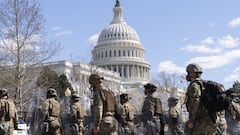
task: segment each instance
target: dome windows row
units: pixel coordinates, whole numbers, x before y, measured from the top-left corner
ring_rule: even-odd
[[[114,39],[120,39],[135,40],[139,40],[133,36],[130,36],[126,33],[115,33],[113,34],[105,34],[100,37],[99,40]]]
[[[103,41],[107,39],[119,39],[132,40],[139,41],[139,39],[137,35],[135,34],[137,33],[131,32],[107,32],[109,31],[105,32],[104,31],[100,34],[99,39],[99,41]]]
[[[100,51],[96,53],[95,54],[95,59],[104,58],[119,57],[133,57],[144,58],[144,52],[141,50],[110,50],[108,51]]]

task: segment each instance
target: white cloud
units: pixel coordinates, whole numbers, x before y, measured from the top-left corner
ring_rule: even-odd
[[[240,44],[238,38],[235,38],[230,35],[228,35],[217,39],[217,42],[215,42],[213,37],[208,37],[205,39],[201,41],[199,45],[191,45],[191,44],[181,48],[179,49],[184,50],[191,52],[194,52],[210,54],[217,54],[222,52],[224,48],[228,48],[227,49],[236,47],[237,46]],[[209,47],[211,46],[207,46],[211,44],[213,46]]]
[[[200,57],[197,57],[190,59],[188,63],[192,63],[195,62],[201,64],[204,68],[208,69],[212,69],[222,67],[234,61],[235,60],[240,58],[240,49],[236,49],[236,50],[229,51],[224,53],[220,55],[216,55]]]
[[[214,37],[208,37],[200,42],[202,43],[200,44],[207,44],[205,45],[213,44],[214,43],[213,38]]]
[[[62,28],[58,26],[56,26],[49,29],[53,31],[62,30]]]
[[[12,39],[3,39],[5,40],[0,40],[0,47],[1,51],[3,51],[5,53],[12,53],[12,51],[17,51],[18,48],[17,47],[16,42]],[[36,44],[38,43],[40,39],[39,35],[32,35],[32,36],[28,38],[28,39],[23,42],[25,42],[23,48],[22,46],[22,50],[32,50],[37,51],[39,50],[39,46]],[[19,44],[22,44],[23,40],[24,37],[20,37]]]
[[[239,18],[235,18],[229,22],[229,26],[233,28],[240,26],[240,16]]]
[[[70,35],[74,32],[70,31],[63,31],[59,32],[55,34],[57,36],[61,36]]]
[[[181,48],[181,50],[185,50],[191,52],[205,53],[210,54],[214,54],[222,52],[224,50],[221,48],[217,48],[219,47],[212,48],[208,47],[205,45],[188,45],[185,47]]]
[[[237,38],[234,39],[231,35],[228,35],[223,37],[219,39],[218,40],[218,44],[226,48],[233,48],[239,45],[239,39]]]
[[[169,74],[179,73],[180,74],[185,73],[185,68],[184,67],[180,67],[175,64],[171,61],[165,61],[161,62],[158,66],[158,72],[165,72]]]
[[[240,80],[240,67],[236,67],[238,68],[234,68],[236,69],[228,76],[224,78],[225,83],[226,82],[230,82],[233,81]]]
[[[88,38],[88,43],[89,41],[90,45],[94,45],[95,46],[96,45],[98,40],[99,34],[96,34],[92,35],[92,36]]]

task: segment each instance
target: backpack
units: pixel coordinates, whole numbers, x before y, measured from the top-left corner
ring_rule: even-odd
[[[154,114],[162,114],[162,104],[160,99],[158,98],[154,98],[154,104],[155,102],[154,109]]]
[[[217,82],[209,80],[202,80],[200,81],[198,80],[196,81],[200,83],[202,93],[201,96],[201,101],[203,104],[207,109],[210,113],[216,113],[225,110],[227,110],[229,106],[229,100],[228,100],[226,95],[224,91],[224,86],[221,84]]]
[[[8,121],[10,120],[9,115],[9,102],[6,100],[0,100],[0,119],[4,121],[0,122],[0,134],[7,134],[9,129],[9,123]]]
[[[116,103],[114,93],[112,91],[105,89],[103,89],[100,91],[103,102],[103,111],[104,113],[109,112],[115,112],[115,107]]]

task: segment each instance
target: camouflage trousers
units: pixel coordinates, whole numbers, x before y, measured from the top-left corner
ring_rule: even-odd
[[[82,122],[78,124],[77,123],[73,123],[71,127],[72,135],[83,135],[84,129],[83,122]]]
[[[104,117],[103,117],[100,123],[99,131],[98,135],[118,135],[118,123],[116,119],[112,116],[106,116]]]
[[[146,135],[160,135],[160,125],[157,123],[152,122],[154,121],[147,121],[147,123],[145,123],[146,133]]]
[[[9,121],[5,122],[0,122],[0,134],[3,135],[12,135],[13,133],[14,126],[13,128],[13,123]]]
[[[213,120],[205,120],[207,121],[203,120],[198,121],[200,120],[196,121],[196,122],[192,130],[192,135],[215,135],[216,129],[216,124],[211,121]]]
[[[59,119],[55,119],[53,120],[49,122],[48,121],[48,126],[46,130],[46,135],[61,135],[61,129],[60,124],[58,120]]]
[[[174,125],[169,124],[168,126],[170,134],[173,135],[184,135],[184,130],[182,126],[182,124],[178,124]]]

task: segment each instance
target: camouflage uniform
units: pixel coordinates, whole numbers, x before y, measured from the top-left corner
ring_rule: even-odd
[[[227,135],[227,124],[225,116],[225,109],[224,111],[218,112],[217,115],[218,116],[217,121],[217,126],[220,134],[223,135]]]
[[[175,97],[170,97],[168,100],[169,109],[168,114],[169,112],[169,118],[168,125],[170,133],[170,135],[183,135],[184,133],[182,125],[180,118],[180,111],[177,107],[176,104],[177,106],[178,99],[174,98]]]
[[[202,72],[202,68],[199,65],[195,64],[189,64],[187,67],[187,71],[188,75],[186,77],[189,82],[190,80],[190,83],[187,90],[187,99],[186,106],[189,113],[189,117],[188,126],[193,124],[192,131],[191,131],[193,135],[214,135],[214,134],[216,130],[216,118],[217,118],[216,114],[210,114],[203,104],[201,103],[201,99],[200,99],[202,92],[202,85],[199,83],[201,79],[200,76]]]
[[[240,99],[237,94],[233,91],[231,90],[229,90],[224,93],[229,92],[231,93],[227,94],[228,97],[230,101],[230,105],[228,109],[229,116],[235,121],[238,122],[240,121]]]
[[[94,93],[92,108],[92,110],[91,110],[93,115],[94,123],[93,133],[99,135],[117,135],[118,133],[117,128],[118,130],[118,123],[116,119],[114,117],[116,110],[116,101],[113,92],[107,89],[102,87],[101,85],[103,78],[96,74],[91,74],[89,78],[89,83],[90,83]]]
[[[128,131],[124,131],[127,132],[131,132],[128,134],[132,134],[132,135],[136,133],[135,128],[134,121],[136,114],[136,110],[134,105],[128,102],[130,98],[128,94],[122,94],[121,93],[120,98],[121,105],[119,109],[119,114],[121,118],[120,122],[121,126],[127,130],[130,130]]]
[[[71,112],[70,114],[72,125],[73,123],[72,127],[73,135],[83,135],[84,129],[84,117],[86,116],[85,111],[83,105],[82,107],[79,101],[80,100],[80,96],[76,94],[73,94],[71,97],[71,107],[70,105]]]
[[[152,96],[153,92],[155,92],[157,87],[154,85],[150,83],[146,83],[148,84],[144,85],[145,89],[145,95],[147,96],[144,101],[142,109],[142,120],[147,131],[147,134],[150,135],[155,135],[164,134],[164,126],[162,116],[162,104],[160,100],[161,99],[155,98]]]
[[[45,126],[43,133],[45,135],[61,135],[61,131],[60,116],[60,106],[59,102],[55,99],[57,95],[57,93],[55,89],[50,88],[47,92],[47,99],[43,101],[42,106],[42,110],[44,117],[44,124],[46,124],[46,128]]]
[[[18,120],[17,111],[14,102],[12,100],[8,99],[7,94],[7,89],[0,89],[0,126],[6,126],[5,130],[1,128],[0,130],[0,134],[3,135],[12,135],[13,133],[14,127],[15,129],[17,128]]]

